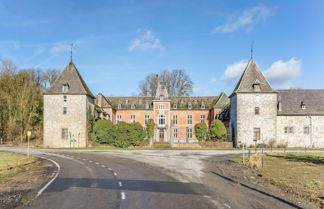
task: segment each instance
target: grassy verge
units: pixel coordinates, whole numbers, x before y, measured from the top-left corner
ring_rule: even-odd
[[[33,157],[27,157],[29,156],[14,153],[6,152],[0,152],[0,191],[8,187],[10,187],[10,185],[14,179],[14,177],[20,173],[27,171],[31,169],[40,165],[40,161],[37,159]]]
[[[257,172],[273,184],[278,186],[289,192],[307,199],[316,203],[321,207],[324,207],[324,153],[268,153],[264,155],[259,154],[251,156],[250,160],[247,164],[251,167],[257,168]],[[263,157],[263,162],[262,164],[261,157]]]

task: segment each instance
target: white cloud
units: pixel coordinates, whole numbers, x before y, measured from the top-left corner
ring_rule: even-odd
[[[145,30],[139,29],[138,29],[137,33],[138,37],[132,41],[128,49],[129,52],[131,52],[137,49],[141,50],[154,49],[158,49],[164,51],[165,49],[165,48],[161,43],[159,39],[155,36],[151,30],[143,29]]]
[[[297,60],[294,56],[291,59],[286,62],[279,60],[275,62],[266,70],[264,72],[265,77],[273,84],[283,86],[287,86],[291,80],[292,79],[298,77],[301,73],[302,64],[301,60]]]
[[[293,83],[293,79],[299,76],[300,76],[302,68],[302,62],[293,56],[291,59],[285,62],[286,61],[279,60],[274,62],[269,68],[264,71],[263,72],[264,75],[270,83],[276,87],[285,88],[289,88],[294,85],[296,85],[297,84]],[[228,66],[227,67],[224,73],[223,78],[225,80],[232,80],[236,79],[241,76],[247,64],[247,60],[242,60],[240,61],[232,64]]]
[[[234,63],[228,66],[227,67],[224,73],[223,78],[223,79],[227,80],[234,79],[240,76],[243,72],[248,62],[245,60],[241,60],[241,61]]]
[[[258,6],[253,8],[245,10],[238,16],[230,16],[224,24],[217,27],[212,31],[215,32],[221,32],[225,33],[232,32],[236,30],[244,27],[248,27],[251,29],[252,26],[257,23],[263,20],[267,17],[272,13],[272,9],[264,6]]]

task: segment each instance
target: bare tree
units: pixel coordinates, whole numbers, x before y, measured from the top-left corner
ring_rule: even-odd
[[[52,68],[48,69],[45,73],[45,82],[49,83],[50,86],[52,86],[55,81],[59,76],[61,72],[61,70],[57,69]]]
[[[186,73],[184,70],[174,70],[170,71],[164,70],[166,71],[163,71],[159,74],[153,74],[146,76],[144,80],[140,82],[139,86],[140,94],[140,95],[145,96],[155,96],[156,90],[157,87],[159,82],[163,82],[165,83],[168,90],[170,96],[187,96],[191,94],[192,92],[193,82],[190,77]]]

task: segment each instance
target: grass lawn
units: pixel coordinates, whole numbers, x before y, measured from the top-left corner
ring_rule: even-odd
[[[32,169],[36,167],[40,166],[41,162],[36,158],[20,154],[8,152],[0,152],[0,191],[4,191],[12,186],[11,184],[16,180],[18,180],[14,178],[21,173]]]
[[[263,167],[258,169],[258,173],[262,174],[262,177],[270,181],[271,183],[280,187],[287,191],[315,202],[323,207],[324,207],[324,153],[267,153],[263,158]],[[255,158],[253,161],[257,161]],[[250,157],[253,159],[253,156]]]

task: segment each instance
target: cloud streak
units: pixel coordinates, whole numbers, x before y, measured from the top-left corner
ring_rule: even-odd
[[[263,6],[257,6],[255,7],[250,9],[244,10],[241,14],[236,16],[234,15],[230,16],[225,23],[216,27],[213,31],[214,33],[218,32],[225,33],[229,33],[239,29],[242,28],[252,29],[253,25],[265,20],[268,16],[272,14],[273,10],[270,8]]]
[[[132,52],[136,50],[142,50],[157,49],[163,51],[165,50],[165,48],[161,43],[160,39],[157,38],[151,30],[143,29],[145,30],[139,29],[137,31],[137,38],[134,39],[129,46],[128,49],[129,52]]]

